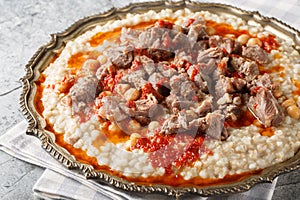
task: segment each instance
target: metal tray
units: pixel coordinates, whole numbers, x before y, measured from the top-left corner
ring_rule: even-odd
[[[240,181],[228,184],[200,187],[173,187],[166,185],[157,185],[155,184],[150,186],[133,183],[112,175],[108,173],[95,170],[91,165],[85,164],[78,161],[63,148],[57,145],[55,142],[54,134],[45,130],[46,123],[42,116],[39,115],[34,106],[34,98],[36,93],[36,89],[35,81],[39,79],[40,74],[49,64],[54,59],[55,55],[63,49],[68,41],[98,25],[104,24],[110,20],[122,19],[128,13],[142,13],[151,10],[159,10],[167,8],[174,10],[188,8],[193,11],[207,10],[213,13],[234,15],[242,18],[247,21],[251,19],[259,23],[272,33],[282,38],[291,38],[297,44],[293,47],[300,52],[300,32],[292,27],[274,18],[263,17],[260,13],[247,11],[228,5],[212,3],[199,3],[187,1],[171,2],[159,1],[161,2],[152,2],[133,4],[120,9],[112,8],[107,12],[87,17],[78,21],[63,32],[51,35],[51,41],[47,44],[39,48],[26,66],[26,74],[21,80],[23,87],[23,91],[20,98],[20,104],[21,110],[28,122],[27,134],[35,136],[40,139],[41,145],[45,150],[66,167],[79,173],[84,175],[87,179],[94,179],[100,183],[104,183],[127,191],[138,192],[156,193],[157,192],[178,197],[186,193],[195,193],[204,196],[239,193],[248,190],[257,183],[266,182],[272,182],[278,175],[292,171],[300,168],[300,151],[297,152],[295,156],[290,159],[262,170],[260,174],[251,175]]]

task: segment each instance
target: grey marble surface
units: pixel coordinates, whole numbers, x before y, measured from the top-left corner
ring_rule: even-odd
[[[38,48],[49,41],[49,34],[63,31],[65,28],[84,16],[95,14],[113,5],[118,6],[124,5],[129,1],[118,1],[118,3],[107,0],[82,0],[78,1],[72,0],[24,0],[20,1],[16,0],[0,0],[0,97],[0,134],[3,134],[6,130],[22,120],[23,118],[19,110],[18,100],[21,90],[19,80],[24,74],[24,67],[28,61]],[[43,169],[21,161],[6,154],[0,150],[0,199],[6,200],[13,199],[35,199],[32,191],[32,187],[43,171]],[[300,170],[281,176],[277,184],[273,199],[299,199],[300,193]]]

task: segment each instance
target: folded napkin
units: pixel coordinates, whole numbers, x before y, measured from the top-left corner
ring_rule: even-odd
[[[37,138],[25,134],[27,123],[22,121],[0,137],[0,149],[15,157],[30,163],[46,168],[45,172],[41,176],[33,187],[33,192],[39,197],[46,199],[72,199],[85,200],[98,199],[105,200],[114,199],[119,200],[128,199],[132,199],[136,200],[141,199],[156,199],[160,200],[167,199],[173,199],[168,196],[161,194],[152,194],[128,192],[111,187],[107,185],[97,183],[92,180],[88,180],[84,177],[66,168],[60,163],[53,158],[41,147],[40,142]],[[213,199],[246,200],[258,199],[264,200],[271,199],[274,191],[277,180],[277,178],[271,183],[264,183],[256,185],[250,190],[243,193],[226,196],[221,196],[205,198],[206,197],[201,198],[197,195],[192,194],[183,196],[179,199],[200,199],[215,200]]]

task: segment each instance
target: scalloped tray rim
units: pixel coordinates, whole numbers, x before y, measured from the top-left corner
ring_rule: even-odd
[[[251,18],[265,24],[272,23],[272,25],[277,27],[287,34],[292,38],[296,44],[295,48],[299,51],[300,32],[294,28],[275,18],[262,16],[258,11],[246,11],[236,7],[224,4],[216,3],[203,3],[187,1],[183,1],[176,2],[163,1],[155,2],[147,2],[131,4],[122,8],[113,8],[105,12],[80,19],[64,31],[56,34],[51,34],[51,41],[47,44],[39,48],[25,67],[26,73],[21,80],[23,86],[23,90],[20,99],[20,107],[21,111],[28,122],[27,134],[32,135],[40,139],[42,147],[52,156],[60,162],[66,167],[79,173],[84,175],[87,179],[94,179],[100,183],[104,183],[126,191],[154,193],[158,192],[178,197],[186,193],[196,193],[202,196],[206,196],[232,194],[247,191],[256,184],[264,182],[271,182],[280,174],[289,172],[300,168],[300,151],[297,152],[295,156],[288,160],[274,165],[265,169],[259,174],[250,176],[239,182],[222,185],[207,186],[201,187],[174,187],[156,184],[151,186],[143,185],[132,183],[120,178],[107,173],[94,170],[91,165],[80,163],[63,148],[57,145],[53,140],[53,135],[43,129],[45,123],[42,118],[36,111],[33,105],[33,97],[35,93],[35,86],[34,82],[39,77],[40,71],[45,67],[39,65],[49,62],[50,59],[63,48],[66,42],[89,29],[104,20],[102,23],[112,19],[121,19],[127,12],[143,12],[150,9],[159,10],[165,8],[175,9],[175,10],[187,7],[192,10],[208,10],[212,11],[216,9],[235,15],[239,15],[249,19]]]

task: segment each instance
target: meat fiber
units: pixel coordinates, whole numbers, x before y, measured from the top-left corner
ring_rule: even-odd
[[[276,99],[273,95],[272,92],[264,87],[258,87],[259,88],[255,88],[252,90],[256,90],[254,95],[250,97],[249,101],[247,106],[254,116],[266,127],[274,126],[278,126],[283,119],[283,113]]]
[[[265,64],[269,62],[268,53],[263,49],[259,46],[257,45],[253,45],[255,46],[251,46],[243,47],[242,55],[250,59],[255,61],[260,64]]]

